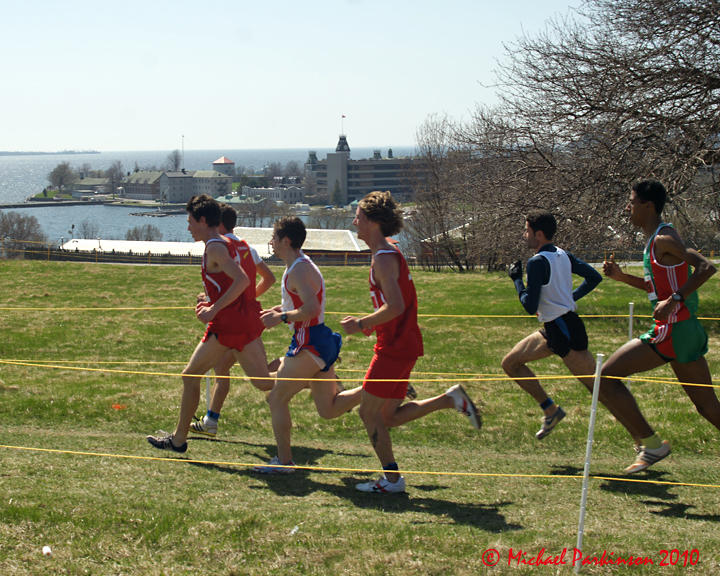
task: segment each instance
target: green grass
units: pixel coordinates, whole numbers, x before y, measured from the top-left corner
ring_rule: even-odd
[[[68,199],[72,198],[71,193],[67,192],[63,192],[57,189],[53,189],[47,188],[45,195],[42,191],[38,193],[33,197],[38,200],[64,199]]]
[[[370,476],[359,472],[300,471],[291,477],[257,477],[241,464],[257,464],[275,453],[268,411],[261,394],[239,379],[232,384],[217,440],[191,439],[187,453],[175,460],[149,448],[144,435],[174,428],[182,389],[178,374],[204,330],[191,311],[201,279],[197,268],[1,261],[0,360],[75,361],[82,370],[0,364],[0,444],[21,448],[0,447],[0,569],[12,574],[365,574],[570,574],[571,567],[508,567],[508,551],[523,549],[531,559],[544,547],[551,557],[575,545],[581,486],[583,468],[590,398],[577,381],[558,377],[542,381],[569,415],[542,444],[533,439],[541,414],[529,396],[501,376],[500,360],[516,341],[538,327],[535,318],[523,315],[510,281],[502,275],[415,272],[426,354],[416,365],[415,385],[422,398],[443,392],[458,374],[493,374],[495,379],[476,377],[464,385],[482,408],[485,427],[477,433],[454,410],[437,413],[392,431],[398,461],[407,471],[408,495],[387,497],[357,493],[353,484]],[[720,489],[596,479],[591,479],[584,542],[585,553],[648,556],[660,563],[660,549],[699,550],[701,563],[695,567],[586,567],[585,574],[708,574],[720,572]],[[673,444],[673,455],[637,479],[676,483],[720,484],[718,431],[700,417],[677,385],[637,381],[631,387],[649,421]],[[377,464],[356,411],[332,422],[319,419],[307,392],[292,402],[294,457],[299,465],[375,470]],[[324,268],[328,292],[328,324],[338,329],[340,314],[370,311],[366,268]],[[591,475],[622,479],[620,472],[633,458],[630,439],[602,407],[598,412]],[[636,314],[650,314],[643,294],[607,280],[580,303],[580,314],[626,314],[628,300],[636,301]],[[592,353],[609,354],[627,338],[627,319],[587,318]],[[358,379],[372,356],[372,339],[345,337],[340,376]],[[720,318],[720,291],[714,278],[701,292],[701,315]],[[269,356],[281,354],[288,344],[289,332],[281,327],[265,332],[264,339]],[[705,321],[711,339],[708,357],[713,374],[720,372],[719,322]],[[553,357],[534,365],[540,375],[567,375],[561,360]],[[483,566],[481,554],[491,547],[501,552],[502,562],[492,569]],[[147,307],[155,310],[78,311],[61,308],[117,308]],[[267,307],[280,301],[277,284],[262,300]],[[637,319],[635,333],[645,329],[648,318]],[[53,547],[53,557],[42,557],[42,545]],[[477,317],[510,313],[518,318]],[[665,367],[652,376],[671,376]],[[15,307],[55,310],[8,310]]]

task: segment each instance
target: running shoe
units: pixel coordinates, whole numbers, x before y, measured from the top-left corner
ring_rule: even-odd
[[[185,453],[187,449],[187,442],[186,442],[179,446],[174,445],[172,441],[174,435],[160,431],[159,436],[147,436],[146,438],[149,443],[154,447],[161,450],[171,450],[180,453]]]
[[[254,472],[262,474],[291,474],[295,472],[295,464],[292,460],[286,464],[282,464],[277,456],[275,456],[269,461],[267,465],[261,466],[255,466],[253,469]]]
[[[356,489],[359,491],[369,493],[380,493],[384,494],[393,493],[401,493],[405,492],[405,488],[406,486],[404,477],[401,476],[397,482],[391,482],[383,475],[376,481],[372,481],[356,484]]]
[[[566,415],[563,409],[558,405],[556,412],[550,416],[544,416],[541,428],[535,435],[538,440],[540,440],[544,438],[550,434],[554,428]]]
[[[408,383],[408,385],[406,393],[406,397],[410,400],[415,400],[417,397],[417,393],[415,389],[412,385]]]
[[[631,474],[639,472],[660,461],[670,454],[671,449],[668,441],[663,441],[660,447],[656,449],[650,449],[642,446],[633,464],[624,469],[625,474]]]
[[[453,399],[456,410],[468,417],[472,426],[477,429],[481,429],[482,423],[481,418],[476,407],[462,386],[458,384],[448,389],[445,394]]]
[[[194,433],[211,437],[215,437],[217,433],[218,421],[210,418],[206,415],[201,419],[194,418],[196,419],[190,425],[190,431]]]

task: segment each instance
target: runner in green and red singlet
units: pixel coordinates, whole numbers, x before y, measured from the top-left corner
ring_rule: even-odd
[[[608,277],[646,291],[653,307],[654,326],[646,333],[620,347],[608,360],[603,368],[601,389],[612,394],[622,394],[625,387],[617,377],[622,378],[669,363],[699,413],[720,430],[720,403],[711,385],[712,381],[708,365],[704,357],[707,351],[707,336],[696,316],[698,305],[697,289],[717,271],[714,265],[697,251],[687,248],[673,226],[663,222],[661,215],[667,196],[664,186],[658,181],[646,180],[633,185],[627,209],[632,225],[642,229],[648,238],[644,254],[644,279],[624,273],[612,259],[604,264],[604,272]],[[636,461],[624,471],[630,473],[641,471],[670,454],[670,443],[661,441],[634,405],[627,415],[624,422],[638,443]]]

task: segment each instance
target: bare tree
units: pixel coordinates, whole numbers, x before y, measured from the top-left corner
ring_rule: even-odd
[[[521,157],[522,173],[530,183],[545,183],[543,203],[548,204],[550,191],[572,225],[578,224],[573,233],[580,240],[581,229],[587,231],[589,223],[609,241],[608,223],[617,221],[618,210],[625,203],[629,184],[638,177],[654,177],[666,183],[680,222],[691,219],[688,207],[704,204],[716,213],[720,188],[716,174],[704,180],[698,176],[718,162],[720,125],[720,10],[717,0],[585,0],[575,16],[551,22],[546,32],[536,37],[523,37],[508,47],[509,61],[500,68],[502,115],[518,147],[512,151]],[[586,243],[599,240],[582,235]]]
[[[344,195],[343,191],[340,184],[338,180],[335,180],[331,195],[330,196],[330,203],[334,206],[339,206],[343,205]]]
[[[45,242],[47,238],[41,229],[38,220],[33,216],[28,216],[15,212],[0,212],[0,239],[27,240],[41,242]]]
[[[317,192],[317,177],[311,172],[306,172],[303,179],[303,184],[306,190],[308,195],[315,195]]]
[[[47,238],[41,229],[37,219],[33,216],[28,216],[20,214],[16,212],[0,212],[0,258],[22,258],[25,254],[25,250],[36,250],[39,248],[36,243],[45,243]]]
[[[478,107],[469,123],[459,125],[441,117],[430,117],[418,132],[418,144],[425,171],[417,186],[417,209],[411,220],[414,237],[424,241],[422,255],[460,269],[480,264],[499,268],[523,251],[521,236],[524,217],[530,209],[543,208],[553,212],[560,223],[558,241],[587,257],[602,257],[602,247],[641,248],[637,237],[621,217],[631,183],[639,177],[654,177],[666,183],[672,200],[667,210],[690,243],[715,249],[720,241],[720,53],[720,6],[716,0],[585,0],[574,16],[551,22],[544,34],[523,37],[507,47],[508,58],[498,71],[500,104],[494,108]]]
[[[238,217],[238,225],[252,227],[260,227],[267,226],[282,210],[273,202],[267,199],[259,199],[261,200],[243,202],[235,205]]]
[[[72,185],[77,179],[77,175],[71,166],[69,162],[61,162],[52,170],[48,176],[48,181],[50,182],[51,186],[58,189]]]
[[[135,226],[127,231],[125,239],[131,241],[162,241],[162,232],[155,226],[151,224],[143,224],[145,225]]]
[[[117,188],[123,180],[124,174],[123,166],[121,161],[116,161],[105,171],[105,176],[109,181],[110,190],[114,197]]]
[[[468,189],[472,175],[469,171],[471,155],[469,147],[458,140],[458,126],[446,116],[429,116],[417,132],[417,145],[422,161],[415,164],[415,186],[417,207],[409,222],[408,232],[415,243],[421,262],[433,268],[449,266],[460,271],[473,268],[476,263],[470,248],[477,229],[477,211],[481,205]]]
[[[333,209],[313,210],[308,220],[308,227],[319,229],[338,229],[343,230],[348,229],[354,217],[350,211],[339,208],[331,208]]]
[[[166,171],[179,171],[182,166],[182,157],[180,151],[176,149],[169,153],[163,168]]]
[[[298,162],[293,160],[286,162],[283,172],[283,176],[288,177],[298,177],[302,176],[302,171]]]
[[[263,172],[264,176],[271,178],[283,175],[283,165],[279,162],[271,162],[264,167]]]
[[[79,170],[79,174],[80,178],[85,178],[90,176],[92,171],[92,167],[89,163],[85,162],[81,166]]]
[[[80,238],[91,239],[98,238],[100,234],[100,229],[98,224],[85,219],[80,224],[78,228],[78,234]]]

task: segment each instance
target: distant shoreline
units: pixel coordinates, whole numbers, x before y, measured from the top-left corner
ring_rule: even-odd
[[[98,198],[94,198],[86,200],[71,199],[61,200],[42,200],[28,201],[21,203],[14,203],[0,204],[0,210],[23,208],[37,208],[88,205],[95,205],[116,206],[140,208],[145,208],[157,210],[161,209],[160,204],[138,201],[134,201],[130,199],[125,200]],[[167,203],[164,208],[171,209],[181,207],[184,214],[185,203],[177,203],[175,204]]]
[[[83,150],[79,151],[71,150],[66,150],[64,151],[51,152],[33,151],[0,151],[0,156],[36,156],[59,155],[75,155],[96,154],[100,154],[100,152],[95,150]]]

